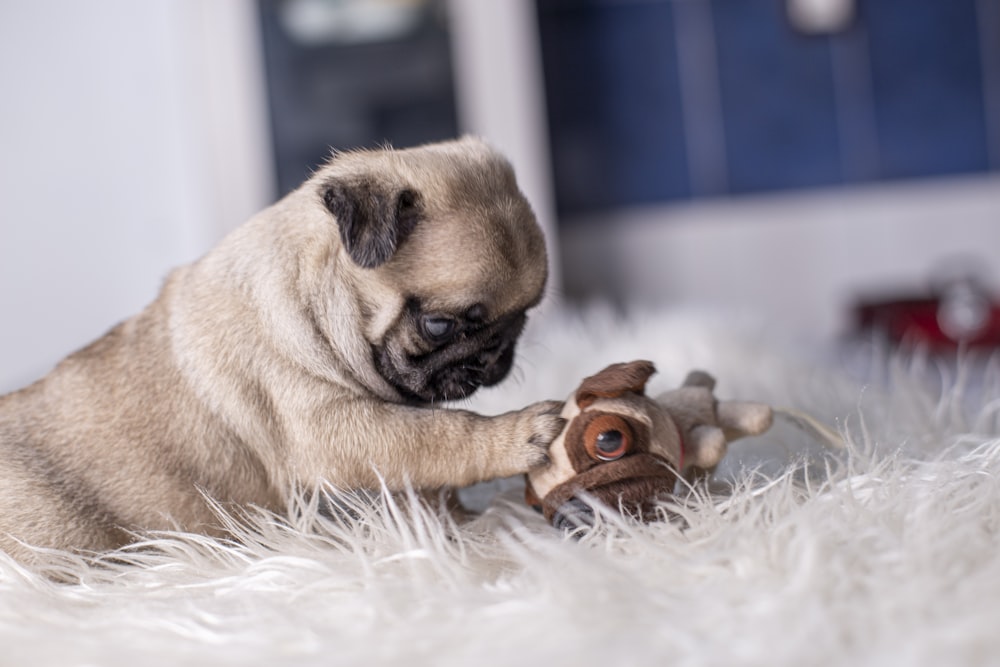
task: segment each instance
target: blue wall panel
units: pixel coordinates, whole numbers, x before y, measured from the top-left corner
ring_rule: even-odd
[[[558,205],[562,214],[687,197],[689,188],[676,63],[673,15],[670,3],[595,3],[541,2],[539,13],[544,63]]]
[[[692,198],[692,174],[707,165],[726,176],[720,187],[698,188],[698,194],[738,194],[986,171],[1000,168],[1000,118],[987,117],[987,97],[1000,110],[1000,81],[983,79],[1000,73],[1000,0],[857,0],[853,22],[830,35],[807,35],[797,30],[788,18],[785,0],[538,0],[538,6],[559,213],[568,214]],[[707,33],[677,35],[691,16],[709,19]],[[686,128],[698,139],[720,137],[722,142],[685,142]],[[723,144],[724,158],[711,150]],[[704,146],[704,155],[686,152]]]
[[[825,37],[805,36],[795,32],[785,18],[783,0],[717,0],[712,3],[715,26],[730,186],[733,193],[834,184],[843,182],[839,146],[834,87],[831,71],[829,40]]]
[[[871,0],[863,5],[864,19],[869,31],[872,72],[881,161],[881,177],[886,178],[917,177],[977,171],[989,168],[975,0]]]

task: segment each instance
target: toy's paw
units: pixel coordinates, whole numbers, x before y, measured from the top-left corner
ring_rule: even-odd
[[[699,425],[688,433],[686,443],[686,465],[693,468],[710,470],[719,464],[726,453],[727,447],[727,441],[723,431],[717,427],[709,425]]]
[[[773,412],[771,407],[763,403],[736,401],[724,401],[719,403],[717,409],[719,426],[725,431],[727,441],[753,435],[759,435],[765,432],[771,427],[773,419]]]

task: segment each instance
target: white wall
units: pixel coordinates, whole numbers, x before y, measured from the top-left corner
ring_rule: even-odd
[[[616,300],[671,306],[694,304],[727,310],[746,310],[809,337],[824,338],[841,334],[850,328],[849,309],[858,297],[921,294],[938,271],[964,267],[983,274],[986,284],[1000,296],[1000,175],[983,175],[738,198],[622,212],[564,227],[561,238],[567,285]]]
[[[252,3],[235,0],[87,0],[5,0],[0,5],[0,213],[0,393],[39,377],[64,355],[88,342],[150,301],[169,268],[199,256],[220,236],[272,199],[263,93]]]

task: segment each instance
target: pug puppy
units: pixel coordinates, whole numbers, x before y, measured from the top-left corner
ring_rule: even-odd
[[[254,505],[281,511],[290,490],[314,487],[324,479],[339,487],[435,490],[524,473],[546,462],[547,447],[562,429],[561,402],[543,402],[493,417],[439,406],[501,381],[510,371],[527,312],[541,300],[548,270],[543,235],[507,161],[482,141],[469,138],[405,150],[388,149],[337,154],[296,190],[237,229],[199,261],[171,272],[157,299],[143,311],[60,363],[45,379],[0,399],[0,548],[26,561],[33,557],[29,545],[95,552],[117,548],[147,529],[179,529],[219,535],[221,530],[208,498],[224,507]]]

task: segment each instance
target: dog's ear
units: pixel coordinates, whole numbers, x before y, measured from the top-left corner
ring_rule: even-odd
[[[631,392],[642,395],[649,377],[656,372],[654,364],[646,360],[638,360],[633,362],[612,364],[598,373],[583,380],[576,393],[575,398],[578,406],[581,410],[591,404],[599,398],[611,398],[618,397],[627,392]]]
[[[335,216],[344,248],[355,263],[364,268],[375,268],[387,262],[394,254],[419,221],[422,209],[421,197],[417,191],[407,188],[393,190],[371,178],[335,180],[325,184],[322,190],[323,205]]]

